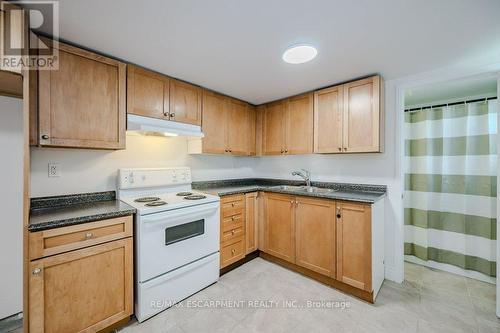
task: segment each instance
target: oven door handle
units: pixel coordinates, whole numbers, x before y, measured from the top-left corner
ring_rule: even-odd
[[[153,214],[142,217],[141,221],[145,224],[154,223],[158,221],[165,221],[165,219],[169,219],[169,220],[181,217],[191,216],[199,216],[211,212],[215,211],[219,208],[219,203],[214,204],[206,205],[207,207],[196,206],[196,210],[188,211],[184,208],[185,209],[178,209],[170,211],[164,214]]]

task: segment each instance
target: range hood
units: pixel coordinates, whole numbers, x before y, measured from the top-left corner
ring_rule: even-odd
[[[130,114],[129,114],[127,116],[127,131],[133,131],[148,135],[169,136],[181,136],[198,137],[200,138],[204,136],[200,126],[172,121]]]

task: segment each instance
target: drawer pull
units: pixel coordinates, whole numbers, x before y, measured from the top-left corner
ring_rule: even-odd
[[[235,207],[235,203],[233,203],[235,202],[231,203],[232,207]]]
[[[90,232],[89,232],[85,234],[85,238],[88,239],[92,238],[93,236],[94,235]]]
[[[34,275],[38,275],[41,271],[41,269],[39,268],[35,268],[34,270],[33,268],[32,274]]]
[[[235,249],[231,249],[231,254],[234,255],[235,253]]]
[[[234,229],[231,231],[232,235],[236,234],[235,233],[235,230]]]

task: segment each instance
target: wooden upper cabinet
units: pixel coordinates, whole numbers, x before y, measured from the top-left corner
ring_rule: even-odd
[[[263,121],[263,148],[262,155],[279,155],[284,153],[285,147],[285,118],[287,107],[287,100],[283,100],[267,104],[264,110]]]
[[[38,72],[39,78],[38,84],[39,100],[39,143],[44,146],[52,146],[86,148],[117,149],[125,149],[126,93],[126,65],[121,62],[74,47],[59,42],[59,70],[42,70]]]
[[[127,113],[131,114],[162,119],[169,119],[169,78],[151,71],[132,65],[128,65],[127,72]]]
[[[336,241],[337,247],[337,279],[354,287],[368,291],[372,291],[372,276],[371,272],[372,254],[371,229],[371,205],[351,203],[337,203],[336,230],[337,237]]]
[[[264,234],[264,252],[268,253],[274,256],[293,263],[295,262],[295,221],[294,196],[269,193],[265,193],[265,211]]]
[[[383,123],[383,97],[382,80],[378,75],[368,78],[320,90],[314,93],[314,153],[355,153],[378,152],[383,151],[383,136],[384,132]]]
[[[314,153],[338,153],[342,152],[343,144],[342,126],[343,108],[343,86],[339,85],[314,92]]]
[[[188,83],[173,79],[170,79],[170,120],[185,123],[197,125],[201,125],[202,92],[201,88]]]
[[[27,53],[28,40],[28,32],[26,12],[24,9],[16,5],[6,1],[1,1],[0,4],[1,9],[0,20],[0,54],[8,56],[8,59],[13,59],[15,63],[20,63],[21,57]],[[10,66],[11,62],[2,62],[0,64],[0,70],[13,72],[21,75],[22,68],[17,66]]]
[[[202,125],[202,130],[204,134],[202,141],[202,152],[212,154],[223,154],[227,151],[226,142],[226,136],[227,121],[225,101],[225,97],[216,93],[207,90],[203,90],[203,102]]]
[[[227,150],[233,155],[249,155],[249,143],[248,138],[249,134],[248,117],[248,104],[232,98],[227,98],[226,102],[228,122],[227,123]]]
[[[335,278],[335,201],[303,197],[298,196],[296,200],[295,226],[296,230],[296,264],[330,277]]]
[[[245,156],[251,154],[251,150],[255,155],[255,144],[251,145],[251,136],[250,131],[255,131],[255,127],[250,124],[250,119],[254,114],[249,112],[250,107],[247,103],[213,92],[207,90],[203,90],[203,98],[202,129],[205,137],[201,140],[202,146],[201,153],[218,154],[227,154]],[[252,139],[255,140],[255,134]]]
[[[264,107],[263,126],[263,132],[262,155],[268,155],[293,154],[305,154],[312,153],[313,149],[313,93],[308,93],[268,104]]]
[[[288,99],[286,117],[285,122],[286,126],[285,133],[286,137],[285,144],[285,154],[309,154],[313,152],[313,93],[308,93],[303,95],[293,97]]]
[[[348,83],[343,85],[344,94],[343,103],[343,150],[346,152],[377,152],[382,151],[383,118],[381,113],[382,109],[380,105],[381,97],[381,79],[378,75],[369,78]]]
[[[248,115],[247,119],[248,127],[247,133],[249,134],[247,135],[248,141],[248,155],[255,156],[257,153],[256,130],[257,131],[256,127],[257,119],[257,112],[256,107],[248,105],[247,109]]]

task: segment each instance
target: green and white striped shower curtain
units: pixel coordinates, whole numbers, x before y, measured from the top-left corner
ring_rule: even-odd
[[[423,260],[453,265],[466,270],[476,271],[491,277],[496,276],[496,198],[497,194],[496,181],[497,149],[496,145],[497,125],[497,100],[484,101],[436,108],[425,108],[419,111],[405,113],[405,123],[407,136],[405,144],[406,165],[405,186],[405,255],[415,256]]]

